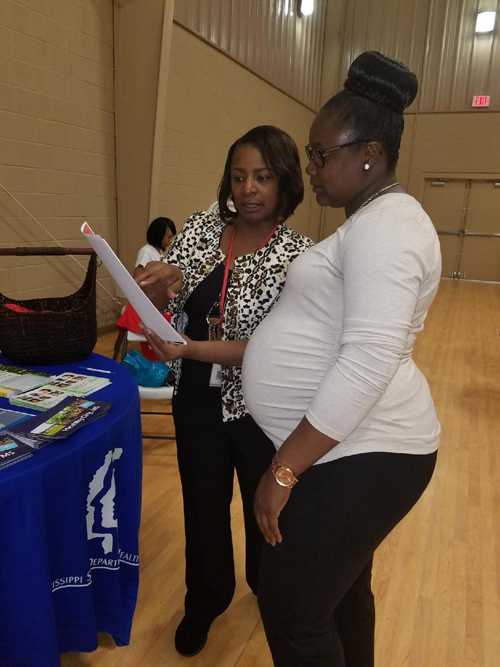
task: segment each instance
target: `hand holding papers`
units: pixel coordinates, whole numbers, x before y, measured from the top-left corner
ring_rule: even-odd
[[[158,335],[162,340],[174,343],[186,344],[184,340],[165,319],[120,261],[105,239],[95,234],[88,224],[84,223],[81,228],[82,233],[100,258],[120,289],[139,315],[144,325]]]

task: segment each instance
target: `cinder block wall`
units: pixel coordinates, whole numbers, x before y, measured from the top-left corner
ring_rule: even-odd
[[[0,245],[53,245],[51,235],[64,245],[85,245],[78,231],[85,219],[115,245],[117,235],[114,142],[113,52],[113,1],[105,0],[0,0],[0,184],[8,188],[41,224],[41,229],[30,216],[0,188]],[[24,298],[71,293],[83,278],[83,271],[70,259],[20,258],[0,258],[0,290],[10,296]],[[104,290],[99,288],[99,325],[114,321],[116,308]],[[99,281],[113,294],[110,278],[99,275]]]

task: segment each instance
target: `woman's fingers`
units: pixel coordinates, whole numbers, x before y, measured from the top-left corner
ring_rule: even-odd
[[[273,515],[262,511],[256,511],[256,519],[259,527],[266,541],[272,546],[281,543],[282,539],[278,524],[278,516]]]
[[[161,339],[159,339],[151,330],[143,329],[144,335],[155,353],[162,358],[164,352]]]
[[[274,545],[278,543],[278,544],[282,542],[282,537],[279,529],[279,525],[278,521],[279,515],[268,515],[267,520],[268,518],[268,524],[270,533],[274,541]]]
[[[273,546],[282,542],[282,535],[279,528],[279,517],[289,498],[290,494],[290,489],[282,487],[276,484],[270,468],[261,478],[255,494],[254,503],[254,512],[259,527],[266,541]]]
[[[165,309],[169,300],[175,298],[182,286],[183,276],[181,271],[178,267],[160,262],[150,262],[140,274],[136,277],[136,281],[143,290],[160,311]]]
[[[169,291],[177,293],[182,284],[182,272],[178,267],[160,262],[149,262],[137,279],[138,284],[143,288],[160,283]]]
[[[180,278],[167,287],[167,292],[169,299],[173,299],[176,297],[182,286],[182,278]]]
[[[272,535],[271,531],[269,529],[267,519],[265,514],[258,511],[256,511],[256,517],[257,523],[262,534],[266,542],[274,546]]]
[[[163,341],[159,336],[149,329],[143,329],[144,335],[154,351],[163,361],[172,361],[184,355],[186,346],[174,343]]]

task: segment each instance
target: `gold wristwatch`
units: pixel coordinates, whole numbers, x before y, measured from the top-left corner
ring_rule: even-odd
[[[290,467],[279,462],[275,457],[272,462],[271,469],[272,473],[277,484],[283,487],[288,488],[292,488],[298,481],[298,479]]]

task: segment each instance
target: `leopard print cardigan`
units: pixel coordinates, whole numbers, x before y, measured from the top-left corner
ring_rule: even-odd
[[[288,266],[298,255],[313,245],[313,241],[282,224],[277,227],[267,244],[254,253],[237,257],[234,261],[230,282],[227,289],[223,336],[224,340],[248,339],[276,302],[284,285]],[[182,332],[184,305],[195,288],[212,272],[214,268],[226,259],[219,246],[221,235],[226,223],[220,217],[217,208],[207,211],[194,213],[188,220],[168,250],[163,261],[179,266],[184,274],[183,286],[176,298],[170,303],[169,308],[173,314],[173,325]],[[221,390],[223,413],[223,421],[237,420],[247,414],[242,392],[241,377],[241,367],[222,367],[222,383]],[[181,359],[174,366],[177,388],[182,368]]]

